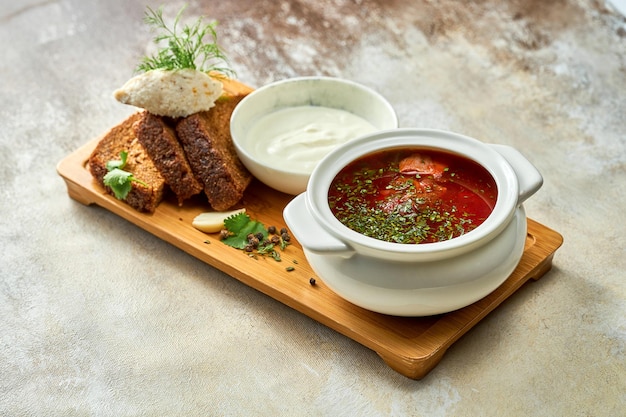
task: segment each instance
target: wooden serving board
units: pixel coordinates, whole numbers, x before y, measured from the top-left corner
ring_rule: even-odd
[[[62,160],[57,167],[57,172],[65,180],[70,197],[85,205],[96,204],[116,214],[195,257],[373,350],[393,369],[409,378],[420,379],[436,366],[451,345],[529,280],[536,280],[551,269],[553,256],[564,240],[560,234],[530,219],[524,254],[517,268],[501,286],[481,300],[460,310],[436,316],[411,318],[390,316],[369,311],[351,304],[338,296],[317,279],[315,286],[309,283],[311,277],[317,278],[306,260],[300,245],[295,239],[281,254],[280,263],[269,257],[251,257],[243,251],[232,248],[220,242],[217,234],[204,234],[191,226],[194,216],[211,209],[203,198],[192,199],[179,208],[174,198],[166,198],[152,215],[140,213],[108,194],[93,179],[86,166],[88,158],[100,138],[86,144]],[[267,225],[284,226],[282,211],[292,197],[270,188],[255,180],[246,192],[242,203],[250,217]]]

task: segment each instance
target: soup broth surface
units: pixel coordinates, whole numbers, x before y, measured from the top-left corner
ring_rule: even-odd
[[[431,149],[401,148],[376,152],[357,159],[342,169],[332,181],[328,195],[330,208],[337,219],[352,230],[373,238],[389,242],[410,244],[431,243],[448,240],[462,235],[474,229],[484,222],[493,210],[497,199],[497,189],[494,179],[485,168],[470,159],[454,154]]]

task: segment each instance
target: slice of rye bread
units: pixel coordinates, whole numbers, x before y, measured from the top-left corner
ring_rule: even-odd
[[[107,173],[106,162],[113,160],[120,160],[120,152],[127,151],[128,157],[124,170],[132,173],[135,178],[147,184],[146,186],[136,182],[131,182],[131,189],[124,201],[136,210],[143,212],[153,213],[163,197],[166,184],[165,180],[139,142],[134,133],[134,125],[141,118],[141,113],[135,113],[105,134],[91,154],[88,161],[89,170],[98,183],[103,186],[108,193],[114,195],[113,190],[103,184],[103,178]]]
[[[200,193],[203,189],[203,185],[195,178],[182,146],[177,137],[173,120],[152,114],[144,110],[140,119],[135,125],[135,132],[136,136],[176,197],[179,205],[192,196]]]
[[[252,176],[239,159],[231,139],[230,130],[230,117],[235,107],[248,93],[222,96],[209,111],[194,114],[180,120],[176,126],[176,130],[195,175],[203,184],[205,193],[210,204],[214,210],[220,211],[228,210],[240,201],[246,188],[252,180]]]

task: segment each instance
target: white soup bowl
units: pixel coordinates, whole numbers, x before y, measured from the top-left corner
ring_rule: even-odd
[[[361,137],[335,149],[320,162],[311,175],[307,190],[293,199],[284,210],[284,218],[293,235],[302,245],[306,258],[315,272],[328,287],[345,299],[368,310],[399,316],[422,316],[443,313],[462,308],[483,298],[502,284],[515,269],[523,253],[527,230],[527,220],[522,203],[541,187],[543,180],[536,168],[520,153],[512,147],[485,143],[463,135],[437,130],[403,128],[380,132]],[[382,150],[405,147],[444,151],[465,157],[483,166],[493,178],[497,187],[497,198],[492,212],[482,224],[461,236],[435,243],[406,244],[387,242],[366,236],[343,225],[332,213],[328,200],[330,184],[341,169],[359,157]]]

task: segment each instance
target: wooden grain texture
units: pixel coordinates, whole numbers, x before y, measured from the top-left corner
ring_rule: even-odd
[[[167,196],[153,215],[140,213],[108,194],[93,179],[86,167],[88,157],[100,138],[89,142],[62,160],[57,166],[57,171],[65,180],[70,197],[85,205],[96,204],[118,215],[208,264],[373,350],[394,370],[412,379],[421,379],[439,363],[447,349],[464,334],[530,279],[538,279],[551,268],[553,255],[562,243],[562,235],[530,219],[524,254],[517,268],[503,284],[488,296],[465,308],[445,314],[427,317],[395,317],[372,312],[351,304],[335,294],[319,278],[313,287],[309,282],[310,277],[316,277],[308,263],[298,242],[294,240],[281,254],[281,263],[266,257],[250,257],[247,253],[227,246],[220,242],[217,234],[205,234],[190,226],[195,215],[211,210],[206,200],[199,196],[188,201],[180,208],[173,196]],[[269,188],[255,180],[245,193],[242,203],[251,217],[267,225],[284,226],[282,211],[292,197]],[[225,87],[226,93],[249,87],[230,81]]]

